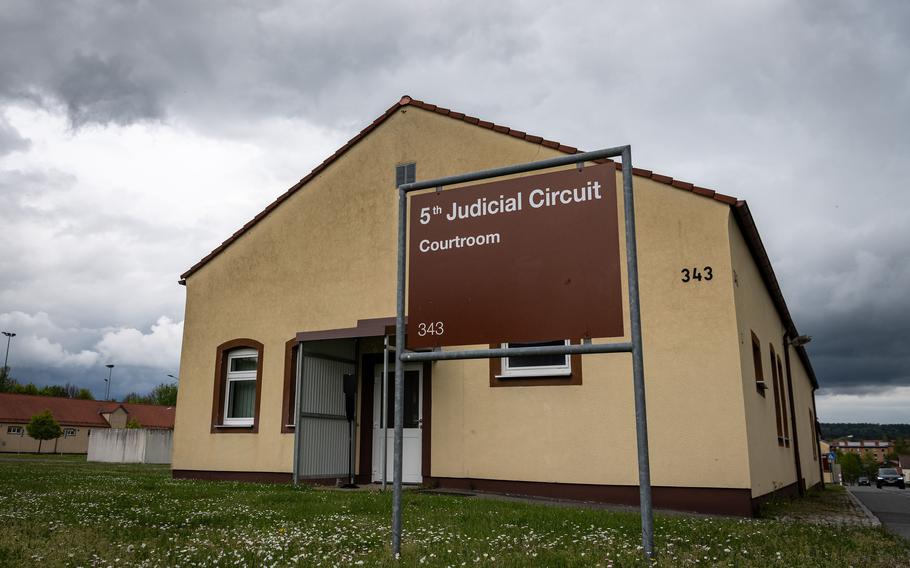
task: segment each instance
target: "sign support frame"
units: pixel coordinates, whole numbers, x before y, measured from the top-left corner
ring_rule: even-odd
[[[394,397],[395,418],[394,425],[392,522],[392,554],[396,560],[400,558],[402,523],[403,398],[404,393],[403,362],[562,354],[621,353],[632,353],[642,537],[642,545],[645,555],[650,559],[653,555],[654,536],[647,426],[639,290],[631,157],[631,145],[625,145],[528,163],[496,168],[430,180],[398,185],[399,208],[397,257],[396,342]],[[424,189],[441,188],[445,186],[574,164],[581,167],[585,162],[606,159],[620,156],[622,164],[624,217],[629,305],[630,309],[630,342],[569,345],[449,351],[412,352],[405,348],[405,307],[408,193]]]

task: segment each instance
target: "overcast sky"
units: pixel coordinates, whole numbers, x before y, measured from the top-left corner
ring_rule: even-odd
[[[905,168],[910,152],[910,3],[902,1],[600,2],[251,2],[1,1],[0,34],[0,330],[17,332],[9,354],[14,377],[43,384],[77,383],[103,395],[104,363],[115,362],[113,395],[146,391],[178,371],[184,299],[177,277],[405,94],[584,149],[631,143],[637,165],[748,200],[799,330],[815,337],[808,348],[821,385],[817,403],[821,421],[910,422],[910,195]]]

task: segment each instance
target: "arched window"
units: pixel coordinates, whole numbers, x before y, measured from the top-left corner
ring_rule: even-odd
[[[235,339],[219,346],[216,355],[216,369],[213,399],[212,432],[257,432],[261,389],[263,347],[261,343],[251,339]]]

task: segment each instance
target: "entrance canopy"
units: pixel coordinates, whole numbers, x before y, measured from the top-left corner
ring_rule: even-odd
[[[327,480],[346,478],[353,484],[355,453],[354,397],[359,390],[357,386],[361,351],[365,339],[385,339],[382,343],[374,345],[385,352],[384,360],[388,360],[389,340],[395,333],[395,317],[357,320],[356,327],[300,332],[295,336],[298,343],[295,351],[296,369],[294,393],[294,424],[298,426],[295,430],[294,479]],[[388,369],[386,369],[376,391],[378,408],[386,408],[388,393]],[[377,456],[386,456],[387,425],[383,422],[375,434],[384,433],[377,442],[381,449]],[[385,484],[387,472],[383,466],[381,480]],[[366,404],[373,404],[374,400],[367,400]]]
[[[298,332],[296,336],[298,342],[304,342],[328,340],[333,339],[351,339],[371,337],[382,337],[395,334],[395,329],[396,317],[387,317],[385,318],[375,318],[358,320],[356,326],[351,328],[345,328],[303,332]]]

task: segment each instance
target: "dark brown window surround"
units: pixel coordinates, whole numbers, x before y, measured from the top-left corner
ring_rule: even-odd
[[[500,377],[502,364],[500,358],[489,358],[489,365],[490,387],[542,386],[582,385],[582,371],[581,354],[570,355],[570,362],[571,374],[567,376],[544,376],[505,378]],[[570,340],[570,344],[580,344],[580,340]],[[502,345],[491,344],[489,348],[500,348]]]
[[[295,430],[294,410],[296,393],[296,382],[297,352],[298,340],[295,338],[287,341],[285,345],[284,368],[284,377],[281,420],[280,431],[283,433],[293,433]]]
[[[255,340],[247,338],[239,338],[223,343],[217,347],[216,354],[211,431],[213,433],[258,433],[261,397],[263,358],[263,344]],[[223,422],[226,373],[226,367],[228,352],[240,348],[256,349],[258,355],[256,389],[256,398],[253,425],[242,427],[223,427]]]
[[[777,435],[777,441],[779,446],[784,446],[784,442],[781,401],[783,395],[775,361],[775,351],[773,345],[769,345],[770,351],[770,357],[775,411]]]
[[[789,447],[790,443],[789,420],[788,421],[787,409],[789,404],[789,400],[787,388],[785,388],[785,383],[782,365],[780,355],[776,355],[777,372],[781,388],[781,409],[784,443],[785,447]]]
[[[810,427],[810,432],[812,433],[813,439],[812,447],[813,453],[813,458],[816,462],[818,459],[818,445],[815,430],[815,420],[811,409],[809,409]]]
[[[751,334],[753,359],[755,375],[756,387],[757,391],[761,396],[766,397],[765,392],[769,386],[764,382],[763,371],[763,367],[761,357],[761,352],[760,341],[753,331]]]

